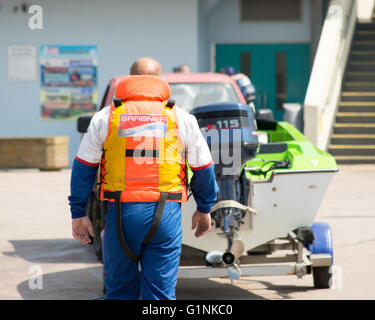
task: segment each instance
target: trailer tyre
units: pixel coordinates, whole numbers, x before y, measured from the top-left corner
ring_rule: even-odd
[[[330,254],[332,258],[331,262],[331,266],[327,266],[315,267],[312,268],[314,285],[315,288],[330,288],[330,280],[332,276],[332,271],[331,267],[333,264],[333,254],[332,235],[330,226],[326,223],[320,222],[314,222],[311,228],[314,234],[314,240],[312,244],[308,246],[309,250],[312,254],[326,253]]]
[[[330,280],[332,276],[331,269],[331,267],[316,267],[312,269],[313,273],[313,277],[314,285],[315,288],[330,288]]]

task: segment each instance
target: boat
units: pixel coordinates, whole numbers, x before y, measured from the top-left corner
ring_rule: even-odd
[[[268,264],[272,259],[271,255],[282,250],[292,250],[293,254],[286,255],[286,260],[281,259],[277,262],[295,262],[294,266],[283,274],[294,274],[301,275],[310,273],[315,268],[314,283],[316,287],[328,287],[333,259],[331,232],[327,224],[315,222],[315,218],[328,187],[334,175],[338,170],[334,157],[313,145],[304,135],[288,122],[265,119],[256,119],[252,127],[253,110],[247,105],[228,103],[221,103],[198,107],[191,112],[196,116],[203,133],[207,133],[207,121],[216,122],[213,118],[206,114],[217,114],[222,121],[224,114],[231,118],[244,116],[246,111],[249,118],[246,126],[235,128],[220,128],[216,146],[223,145],[223,131],[240,130],[242,134],[241,139],[246,140],[243,133],[251,131],[246,137],[257,136],[257,144],[251,143],[253,154],[248,152],[237,173],[233,173],[225,184],[234,184],[234,192],[222,196],[223,189],[228,188],[222,183],[223,177],[219,172],[222,165],[221,161],[214,161],[219,168],[216,173],[220,189],[218,202],[211,211],[212,221],[211,231],[198,239],[191,228],[191,216],[197,207],[192,197],[182,205],[183,245],[180,277],[224,276],[223,270],[215,273],[214,268],[231,267],[235,264],[240,271],[240,264],[246,263],[249,275],[268,275],[264,268],[260,273],[251,267],[253,262]],[[211,273],[201,272],[208,267],[199,267],[199,256],[209,267]],[[211,136],[209,145],[213,154],[215,147]],[[235,149],[233,141],[232,154],[244,152]],[[270,274],[279,274],[279,265]],[[249,141],[243,141],[241,148],[249,145]],[[195,272],[191,265],[197,265]],[[191,266],[184,271],[184,266]],[[224,206],[217,205],[225,202]]]

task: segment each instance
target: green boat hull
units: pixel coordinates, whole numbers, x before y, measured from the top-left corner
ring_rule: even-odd
[[[291,171],[338,171],[335,158],[328,153],[321,150],[316,147],[300,132],[288,122],[284,122],[270,123],[273,125],[267,125],[267,122],[260,123],[258,120],[258,132],[267,134],[269,143],[286,143],[286,150],[282,152],[264,153],[257,153],[256,157],[248,161],[244,165],[244,167],[255,167],[267,169],[267,164],[268,162],[270,167],[272,164],[271,160],[282,161],[290,160],[290,164],[288,168],[277,169],[269,171],[265,176],[261,174],[252,174],[250,171],[246,172],[246,177],[254,181],[259,180],[268,179],[276,172]]]

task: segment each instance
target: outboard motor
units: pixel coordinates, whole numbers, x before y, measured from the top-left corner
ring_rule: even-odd
[[[215,165],[216,180],[219,186],[218,202],[212,209],[211,214],[216,223],[216,228],[220,228],[228,239],[228,251],[230,250],[233,240],[234,231],[239,229],[245,211],[252,208],[247,207],[247,196],[243,195],[247,192],[243,184],[245,177],[241,169],[246,161],[254,158],[257,150],[258,142],[253,110],[249,105],[224,102],[211,104],[195,108],[191,112],[196,118],[203,135],[205,137],[211,152]]]

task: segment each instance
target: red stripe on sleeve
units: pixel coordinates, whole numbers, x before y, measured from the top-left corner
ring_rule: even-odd
[[[210,166],[211,166],[212,162],[213,161],[209,161],[211,162],[206,165],[199,167],[193,167],[189,165],[191,169],[197,171],[195,170],[199,170],[207,168]]]
[[[82,159],[77,156],[76,155],[75,159],[80,162],[86,165],[90,166],[95,167],[99,165],[98,163],[94,164],[96,163],[91,163],[86,161]]]

